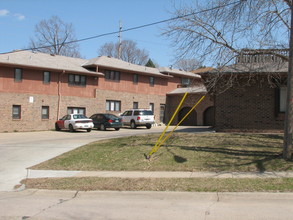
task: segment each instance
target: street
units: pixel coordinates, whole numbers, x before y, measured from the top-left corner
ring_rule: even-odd
[[[99,191],[82,192],[72,191],[25,190],[20,192],[4,192],[0,193],[0,219],[56,219],[69,220],[73,219],[116,220],[194,220],[202,219],[209,220],[250,220],[254,219],[261,220],[291,220],[293,215],[293,194],[279,193],[204,193],[182,192],[121,192]]]

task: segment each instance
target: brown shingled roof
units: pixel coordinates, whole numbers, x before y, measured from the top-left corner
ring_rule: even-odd
[[[35,68],[50,70],[59,71],[63,71],[75,73],[81,73],[91,75],[104,75],[104,74],[93,71],[88,70],[82,66],[87,60],[82,59],[56,55],[52,55],[44,53],[37,52],[23,51],[17,51],[9,53],[0,54],[0,64],[8,66],[28,67]]]

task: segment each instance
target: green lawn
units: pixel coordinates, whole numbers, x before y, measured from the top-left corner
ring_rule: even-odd
[[[148,160],[145,158],[157,141],[159,135],[153,135],[135,136],[101,141],[86,145],[41,164],[32,167],[32,169],[76,170],[86,170],[90,171],[103,170],[110,170],[119,171],[123,170],[132,171],[211,171],[215,172],[226,171],[293,171],[293,161],[286,161],[281,158],[283,137],[281,134],[265,134],[219,133],[205,133],[200,134],[182,133],[177,132]]]

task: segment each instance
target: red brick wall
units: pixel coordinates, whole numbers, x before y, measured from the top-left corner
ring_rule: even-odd
[[[259,85],[255,83],[248,86],[240,86],[232,88],[223,93],[216,96],[215,101],[215,121],[217,130],[282,130],[284,123],[282,116],[283,115],[276,112],[276,89],[271,88],[267,85]]]
[[[59,75],[61,75],[60,92],[65,96],[73,96],[71,95],[82,97],[89,97],[94,98],[94,91],[97,85],[97,80],[92,76],[87,76],[87,86],[74,86],[68,84],[68,73],[63,74],[55,72],[50,71],[51,73],[51,79],[50,83],[46,84],[43,83],[43,70],[27,69],[23,68],[23,78],[21,82],[14,82],[14,68],[2,67],[0,69],[1,84],[0,82],[0,91],[3,92],[22,93],[39,94],[58,95],[58,85]]]
[[[180,81],[178,77],[170,78],[165,78],[155,77],[155,82],[154,86],[150,86],[149,81],[149,77],[151,76],[143,75],[139,75],[138,79],[138,83],[136,84],[133,83],[133,75],[136,73],[120,72],[120,81],[115,81],[107,80],[103,77],[99,77],[98,88],[101,90],[107,90],[111,89],[112,91],[127,92],[131,93],[148,94],[165,95],[169,92],[177,88],[177,85]],[[102,69],[98,71],[104,72],[106,71]]]

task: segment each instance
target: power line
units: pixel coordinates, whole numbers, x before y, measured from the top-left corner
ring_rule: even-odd
[[[243,2],[243,0],[239,0],[234,2],[223,5],[222,5],[207,9],[196,12],[194,12],[184,15],[171,18],[155,22],[138,26],[122,30],[110,32],[93,36],[85,38],[75,40],[62,43],[62,45],[63,45],[85,41],[94,39],[106,36],[117,34],[124,32],[126,32],[143,28],[160,24],[187,17],[198,14],[207,12],[218,9],[241,3]],[[36,50],[51,47],[57,45],[52,44],[52,45],[43,46],[39,47],[22,49],[17,51]],[[4,53],[0,53],[0,54],[11,53],[9,52],[2,52]]]

